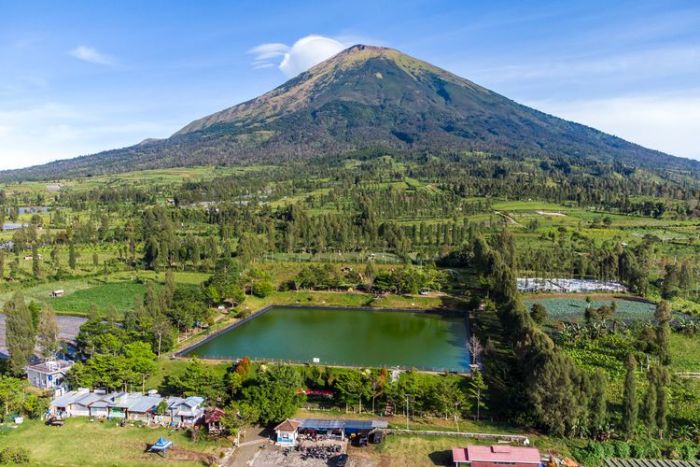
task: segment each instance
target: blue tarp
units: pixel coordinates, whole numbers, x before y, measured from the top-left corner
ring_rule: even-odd
[[[160,438],[151,446],[150,450],[155,451],[160,451],[164,450],[168,448],[172,445],[172,442],[162,437],[158,437]]]

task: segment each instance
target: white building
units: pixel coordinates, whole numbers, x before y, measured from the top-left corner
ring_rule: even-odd
[[[201,397],[194,396],[186,398],[172,397],[167,400],[168,404],[168,410],[172,423],[182,426],[191,426],[197,423],[204,415],[204,409],[203,405],[204,399]]]
[[[73,362],[62,360],[51,360],[42,363],[26,366],[27,377],[31,385],[46,390],[56,390],[62,393],[64,380],[66,374],[73,364]]]

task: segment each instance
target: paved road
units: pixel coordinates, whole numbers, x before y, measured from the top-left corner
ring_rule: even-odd
[[[78,334],[80,327],[87,319],[83,317],[61,315],[58,314],[56,318],[59,330],[59,339],[66,341],[74,341]],[[8,355],[8,352],[6,342],[6,318],[5,314],[0,313],[0,353],[4,355]]]

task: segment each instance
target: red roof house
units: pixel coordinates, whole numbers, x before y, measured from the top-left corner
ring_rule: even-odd
[[[483,446],[471,445],[464,448],[456,448],[452,450],[453,460],[455,467],[489,467],[502,466],[527,467],[540,466],[541,462],[541,457],[538,449],[526,447],[517,447],[504,445]]]

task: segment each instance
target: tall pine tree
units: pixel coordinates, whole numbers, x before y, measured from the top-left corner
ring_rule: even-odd
[[[629,354],[625,365],[627,370],[625,380],[623,398],[623,430],[627,438],[632,438],[636,430],[638,415],[638,411],[637,392],[635,375],[636,361],[633,355]]]
[[[28,363],[33,353],[35,345],[35,331],[32,318],[32,313],[26,305],[22,293],[18,292],[4,304],[4,311],[6,315],[6,339],[8,350],[10,354],[9,365],[11,372],[16,375],[23,375],[25,367]]]

